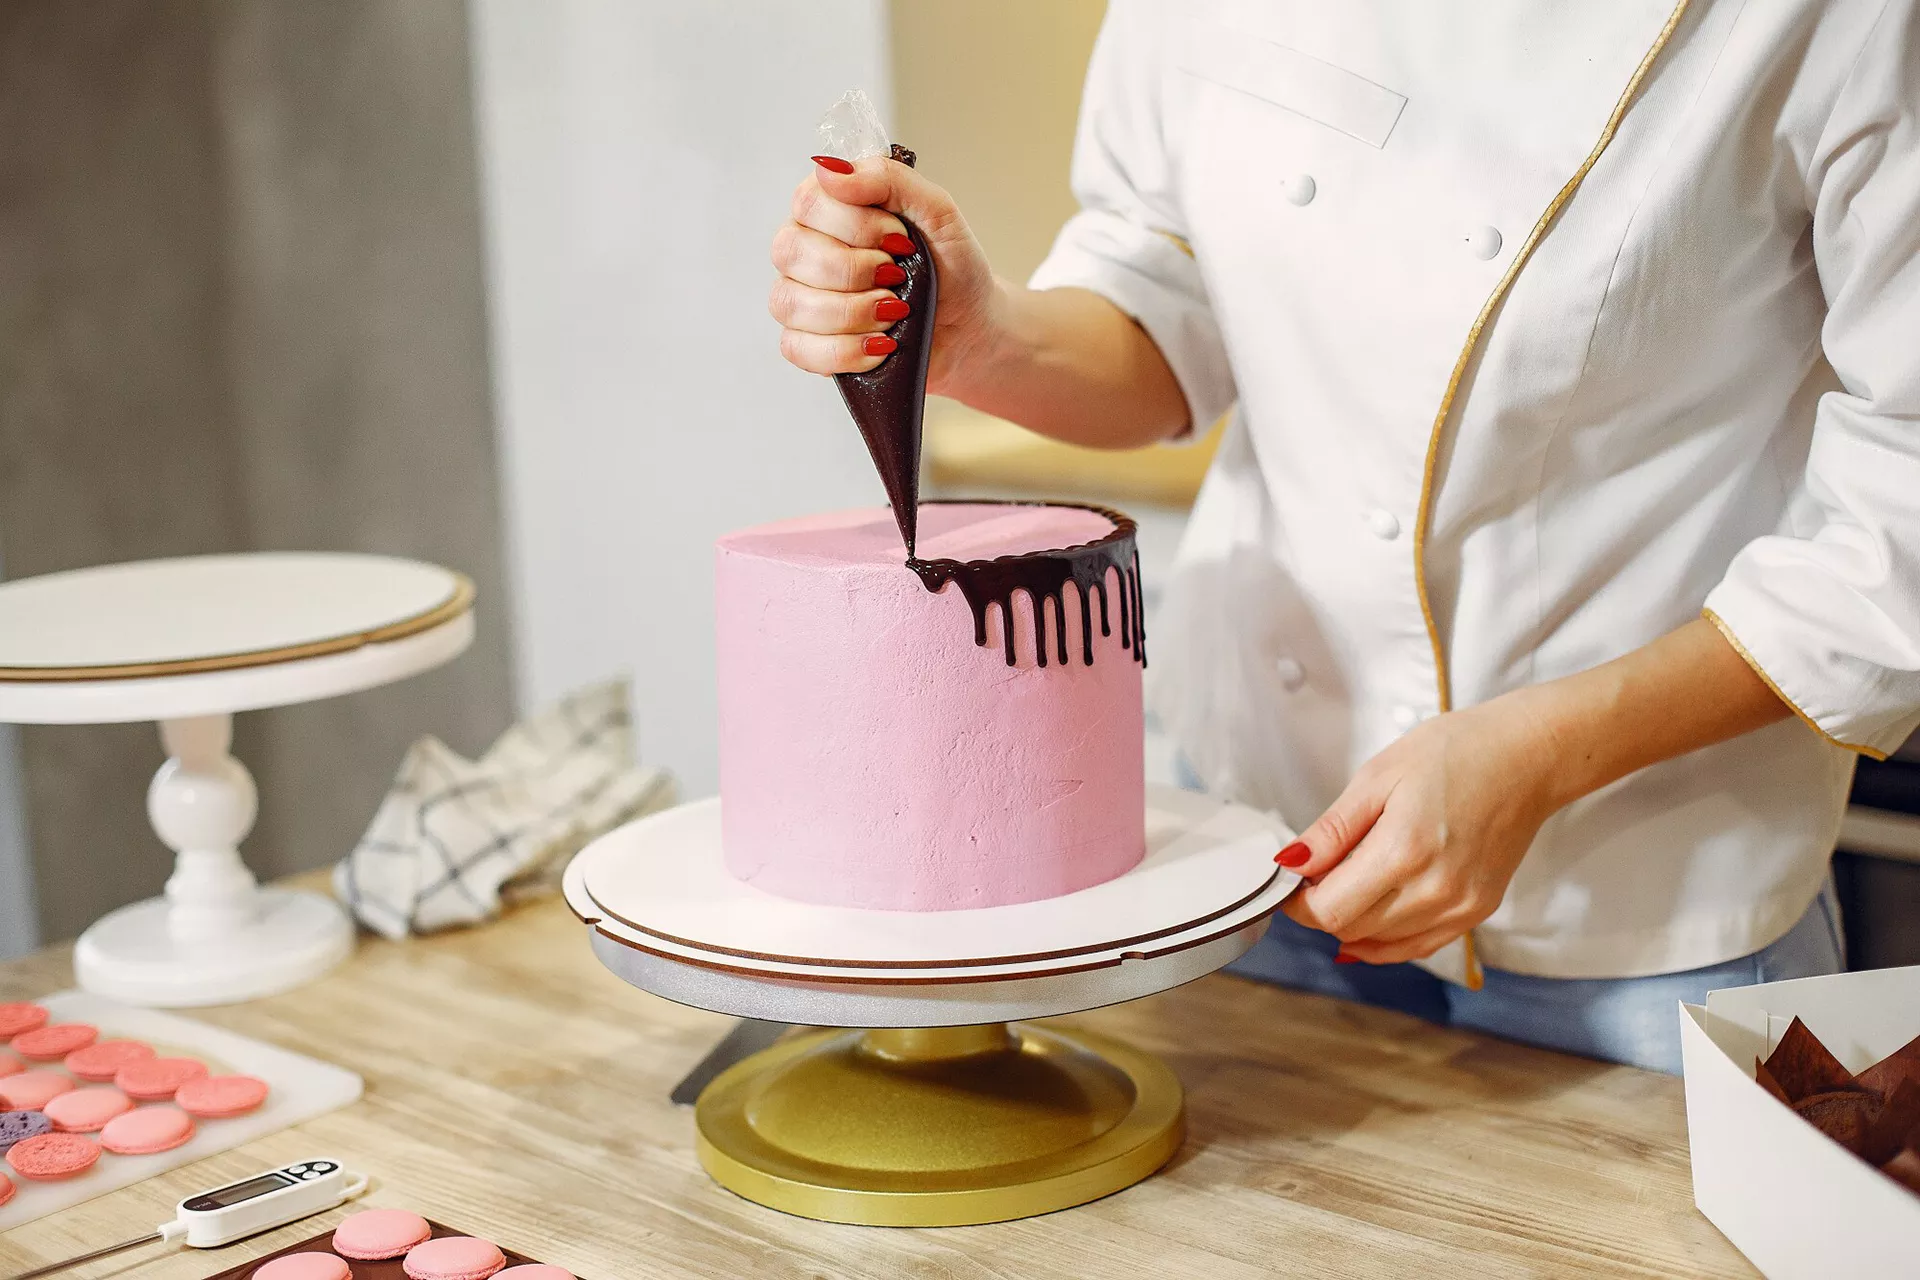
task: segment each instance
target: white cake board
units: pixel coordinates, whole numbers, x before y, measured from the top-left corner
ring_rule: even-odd
[[[252,1114],[226,1119],[198,1121],[194,1138],[168,1152],[141,1156],[102,1155],[94,1168],[74,1179],[56,1182],[32,1182],[5,1170],[18,1188],[12,1200],[0,1208],[0,1232],[166,1171],[252,1141],[352,1103],[362,1095],[363,1081],[353,1072],[242,1035],[172,1014],[123,1005],[89,993],[68,990],[39,1000],[57,1022],[86,1022],[99,1027],[102,1038],[130,1038],[146,1041],[162,1051],[203,1059],[215,1072],[254,1075],[268,1082],[271,1091],[265,1104]]]
[[[589,891],[589,884],[632,886],[648,878],[607,875],[605,863],[651,860],[721,864],[718,824],[671,811],[641,819],[589,846],[569,868],[563,884],[569,905],[589,927],[594,951],[608,968],[633,985],[689,1005],[740,1016],[848,1027],[954,1026],[1056,1015],[1130,1000],[1183,984],[1221,967],[1251,947],[1299,878],[1274,866],[1273,855],[1291,836],[1281,824],[1252,810],[1158,786],[1147,793],[1153,848],[1141,866],[1106,885],[1043,903],[952,913],[863,912],[779,899],[737,882],[726,892],[784,937],[827,937],[831,957],[771,959],[703,948],[701,939],[667,940],[612,919],[608,907],[634,917],[648,914],[643,904],[623,899],[605,902]],[[895,945],[916,922],[935,930],[938,916],[967,915],[991,940],[968,946],[969,961],[953,964],[954,934],[941,933],[936,947],[894,963],[840,964],[868,931]],[[1157,920],[1154,905],[1168,906],[1159,877],[1190,859],[1194,867],[1213,867],[1219,896],[1208,912],[1204,900],[1183,894]],[[1125,929],[1089,928],[1081,905],[1094,893]],[[1176,859],[1154,858],[1170,847],[1186,850]],[[1245,885],[1255,872],[1263,877],[1249,897]],[[719,885],[706,873],[695,873],[700,884]]]
[[[164,897],[121,908],[89,927],[75,947],[76,978],[88,990],[130,1003],[178,1007],[228,1003],[285,990],[320,976],[350,954],[353,924],[334,901],[318,894],[260,890],[238,851],[258,811],[253,779],[229,751],[232,714],[366,690],[440,666],[468,648],[474,634],[470,583],[446,568],[376,555],[260,553],[176,559],[96,568],[0,584],[0,721],[44,725],[158,720],[168,757],[148,789],[148,810],[158,835],[177,857]]]
[[[732,876],[719,857],[646,857],[652,847],[716,848],[720,841],[720,800],[691,802],[611,833],[583,852],[578,863],[585,897],[610,921],[651,938],[740,957],[820,967],[941,968],[1076,954],[1146,941],[1217,917],[1259,894],[1276,877],[1274,824],[1267,816],[1190,792],[1167,789],[1149,795],[1146,816],[1147,853],[1143,861],[1121,877],[1067,895],[999,907],[920,912],[818,906],[798,912],[791,901],[753,888]]]

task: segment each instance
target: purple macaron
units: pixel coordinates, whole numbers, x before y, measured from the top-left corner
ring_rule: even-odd
[[[28,1138],[51,1132],[54,1126],[52,1120],[39,1110],[9,1110],[0,1112],[0,1155],[4,1153],[17,1143]]]

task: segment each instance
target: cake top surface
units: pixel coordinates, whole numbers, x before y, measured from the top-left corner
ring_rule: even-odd
[[[978,503],[930,503],[920,506],[916,550],[921,559],[970,561],[1064,548],[1092,542],[1114,532],[1114,521],[1097,511],[1065,505]],[[900,567],[907,552],[889,509],[875,507],[808,516],[752,527],[721,537],[718,545],[729,551],[795,563]]]

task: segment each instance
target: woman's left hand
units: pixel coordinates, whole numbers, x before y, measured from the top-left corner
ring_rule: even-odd
[[[1379,965],[1427,957],[1492,915],[1542,824],[1564,801],[1552,783],[1564,764],[1536,687],[1424,721],[1364,764],[1338,799],[1279,859],[1307,879],[1281,908],[1295,921],[1340,938],[1342,956]]]

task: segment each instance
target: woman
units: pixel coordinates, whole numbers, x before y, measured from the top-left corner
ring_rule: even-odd
[[[1157,626],[1153,702],[1203,782],[1305,828],[1278,859],[1307,878],[1243,971],[1578,1052],[1677,1071],[1676,997],[1843,966],[1827,871],[1855,756],[1891,751],[1920,723],[1920,27],[1915,0],[1454,5],[1113,2],[1091,64],[1072,177],[1082,207],[1027,288],[996,280],[954,202],[925,176],[891,162],[815,163],[774,243],[773,311],[788,360],[822,375],[875,367],[887,351],[889,236],[906,216],[928,236],[942,276],[931,389],[1066,441],[1126,448],[1202,430],[1233,407]]]

